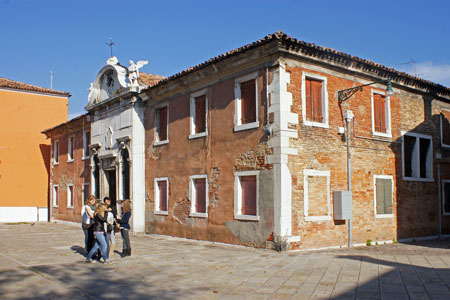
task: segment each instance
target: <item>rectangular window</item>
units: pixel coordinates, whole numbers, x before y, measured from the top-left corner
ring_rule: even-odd
[[[199,137],[203,137],[207,135],[207,122],[208,100],[206,90],[202,90],[191,95],[190,100],[190,116],[191,120],[190,129],[190,134],[189,139],[197,138]]]
[[[305,90],[306,104],[306,120],[313,122],[323,123],[322,106],[322,81],[306,78],[305,81],[305,86],[306,92]]]
[[[450,147],[450,111],[445,110],[441,110],[441,144],[446,147]]]
[[[90,194],[90,190],[89,186],[90,187],[89,183],[84,183],[82,187],[82,203],[84,204],[87,199],[89,198]]]
[[[390,98],[385,96],[383,93],[375,90],[371,90],[372,112],[372,131],[374,135],[382,136],[387,137],[391,137],[390,118]]]
[[[89,150],[90,140],[90,132],[84,132],[83,135],[83,159],[89,158],[90,154]]]
[[[73,155],[74,143],[74,139],[73,137],[69,137],[68,140],[68,161],[73,161]]]
[[[168,108],[169,107],[165,106],[156,109],[156,134],[155,138],[157,143],[155,144],[162,143],[160,144],[169,142],[168,141]]]
[[[73,208],[74,204],[74,186],[73,184],[69,184],[67,187],[67,207],[69,208]]]
[[[208,217],[208,190],[207,175],[206,174],[202,175],[196,175],[190,176],[190,187],[191,209],[190,216],[199,217]]]
[[[374,175],[374,183],[375,187],[374,189],[375,211],[375,216],[378,218],[389,217],[393,217],[393,177],[384,175]]]
[[[259,127],[258,116],[258,108],[259,104],[258,93],[258,84],[257,80],[258,76],[257,73],[253,73],[237,79],[236,78],[235,87],[235,99],[236,103],[235,110],[235,131],[250,129]]]
[[[304,215],[306,221],[322,221],[331,220],[330,189],[330,171],[323,171],[306,169],[303,170],[304,184],[303,191],[304,189]]]
[[[302,111],[303,123],[308,126],[314,126],[328,128],[328,103],[327,82],[327,78],[316,74],[306,73],[302,73]]]
[[[432,156],[432,143],[431,136],[412,133],[404,133],[403,138],[403,178],[406,180],[433,181]]]
[[[450,215],[450,180],[442,180],[442,182],[443,190],[442,188],[443,194],[443,214],[446,215]]]
[[[54,207],[58,207],[59,205],[59,186],[57,185],[53,185],[53,193],[52,197],[53,201],[53,205]]]
[[[53,160],[54,164],[58,164],[59,162],[59,141],[54,141],[53,146]]]
[[[164,215],[168,215],[168,211],[169,191],[169,184],[168,177],[164,177],[162,178],[155,178],[154,187],[154,192],[155,204],[154,213],[157,214]]]
[[[241,172],[235,172],[235,219],[248,220],[259,220],[258,195],[259,181],[259,171],[245,171]]]

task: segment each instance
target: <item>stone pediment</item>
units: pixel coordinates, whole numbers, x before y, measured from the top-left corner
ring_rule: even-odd
[[[139,76],[139,68],[140,68],[149,62],[145,61],[138,61],[136,64],[130,60],[130,65],[128,68],[121,65],[120,64],[115,56],[108,59],[107,64],[98,73],[94,81],[89,88],[88,104],[87,108],[124,93],[131,91],[139,92],[144,86],[140,85],[138,80]]]

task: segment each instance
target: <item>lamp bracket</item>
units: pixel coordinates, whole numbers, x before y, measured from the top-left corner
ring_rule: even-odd
[[[354,87],[338,91],[338,98],[339,104],[347,100],[359,91],[363,91],[363,87],[368,86],[379,83],[388,83],[389,86],[390,84],[390,78],[386,80],[382,80],[374,82],[367,84]]]

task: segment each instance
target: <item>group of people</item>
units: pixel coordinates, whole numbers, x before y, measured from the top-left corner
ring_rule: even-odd
[[[86,201],[82,208],[82,227],[85,237],[85,250],[87,254],[86,261],[92,263],[97,261],[93,258],[102,259],[104,263],[110,263],[110,256],[114,253],[115,247],[115,233],[120,230],[123,242],[121,257],[131,256],[131,248],[129,236],[130,227],[129,222],[131,215],[131,204],[130,200],[126,200],[121,203],[122,218],[118,218],[116,205],[111,206],[111,198],[105,197],[102,203],[97,204],[95,196],[91,195]]]

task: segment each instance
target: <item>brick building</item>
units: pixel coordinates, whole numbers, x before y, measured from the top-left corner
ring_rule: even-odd
[[[131,199],[133,203],[133,227],[135,231],[262,247],[270,246],[279,249],[311,248],[348,245],[348,220],[336,220],[334,191],[347,191],[347,140],[350,148],[352,186],[352,240],[354,244],[438,235],[450,233],[450,213],[449,134],[450,89],[445,87],[345,53],[303,42],[278,32],[253,43],[226,53],[167,78],[141,73],[133,62],[127,69],[111,58],[97,76],[91,88],[87,110],[91,119],[91,154],[90,177],[98,188],[98,197],[112,196],[114,200]],[[367,84],[344,102],[338,101],[338,91]],[[395,92],[392,97],[385,93],[388,77]],[[351,111],[354,116],[347,131],[345,116]]]
[[[84,114],[64,123],[43,131],[46,136],[52,140],[51,146],[50,179],[51,192],[50,211],[51,218],[73,222],[80,222],[82,203],[88,198],[91,193],[91,176],[95,176],[96,172],[91,174],[90,169],[90,123],[88,114]]]
[[[4,78],[0,78],[0,172],[0,222],[31,222],[48,220],[48,214],[50,158],[50,142],[40,132],[46,128],[56,125],[67,120],[69,93],[50,89],[16,81]]]

